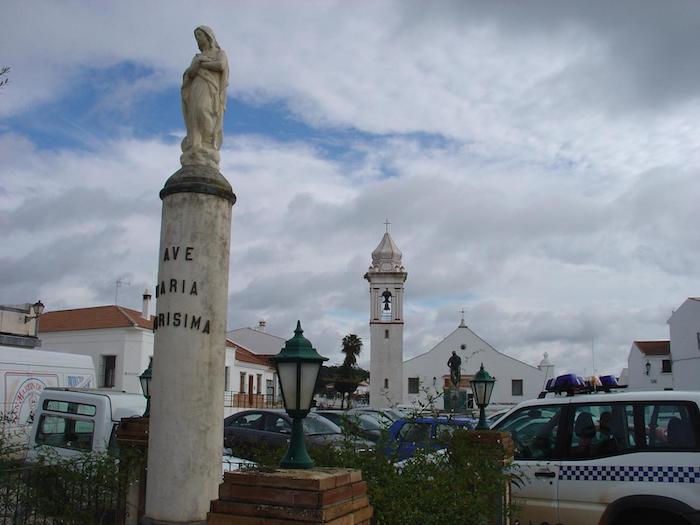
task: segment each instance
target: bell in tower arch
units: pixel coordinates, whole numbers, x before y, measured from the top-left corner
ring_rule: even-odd
[[[383,310],[386,311],[390,311],[391,309],[391,293],[387,290],[385,291],[384,291],[382,295],[383,301]]]

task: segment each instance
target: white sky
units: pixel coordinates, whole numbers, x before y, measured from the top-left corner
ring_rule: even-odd
[[[229,327],[254,326],[264,317],[270,332],[290,338],[297,318],[318,350],[338,363],[341,337],[352,331],[365,340],[364,365],[369,352],[367,283],[362,278],[388,219],[407,268],[405,346],[407,358],[427,350],[456,327],[464,307],[468,326],[498,349],[535,365],[547,350],[559,371],[591,372],[593,344],[599,371],[619,374],[633,340],[668,338],[667,317],[686,297],[697,295],[699,252],[697,214],[700,143],[700,32],[700,3],[617,0],[612,2],[317,2],[245,2],[3,2],[1,6],[0,65],[10,65],[9,84],[0,90],[0,289],[2,304],[42,301],[51,309],[113,304],[116,279],[123,277],[132,284],[119,290],[119,304],[139,308],[142,290],[156,282],[160,212],[159,189],[178,166],[181,121],[178,90],[182,73],[196,49],[191,30],[200,23],[211,26],[230,59],[231,75],[221,170],[236,190],[231,247]]]

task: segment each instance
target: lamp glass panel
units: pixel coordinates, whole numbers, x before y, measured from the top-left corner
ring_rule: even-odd
[[[305,410],[309,410],[313,397],[314,389],[320,366],[320,362],[304,362],[301,364],[300,405],[300,409]]]
[[[150,379],[145,378],[143,377],[139,377],[140,381],[142,390],[145,397],[149,396]]]
[[[472,387],[475,399],[476,405],[482,405],[485,397],[485,391],[486,387],[484,382],[480,381],[472,381]]]
[[[485,384],[483,403],[484,405],[488,405],[490,403],[490,399],[494,388],[495,382],[491,381],[490,381]]]
[[[297,362],[281,362],[277,364],[280,383],[285,403],[285,408],[288,410],[297,410]]]

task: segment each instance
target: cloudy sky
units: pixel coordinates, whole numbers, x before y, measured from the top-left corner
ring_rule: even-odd
[[[199,24],[211,25],[229,58],[231,73],[221,168],[239,198],[233,210],[228,323],[231,329],[267,320],[269,332],[290,337],[297,318],[318,350],[338,362],[341,336],[353,331],[365,340],[364,363],[369,358],[368,286],[362,277],[383,234],[385,217],[407,267],[405,356],[424,352],[457,327],[463,307],[468,326],[498,349],[535,365],[547,350],[560,371],[590,372],[594,364],[600,372],[620,373],[632,340],[668,338],[667,317],[686,297],[698,294],[700,247],[697,230],[700,146],[700,3],[693,1],[538,2],[284,1],[219,2],[51,2],[5,0],[0,7],[0,64],[12,67],[0,97],[0,304],[44,301],[48,310],[114,304],[117,279],[122,279],[117,303],[140,309],[142,291],[156,282],[161,203],[157,195],[168,176],[179,168],[179,142],[184,134],[179,94],[182,73],[197,50],[192,31]]]

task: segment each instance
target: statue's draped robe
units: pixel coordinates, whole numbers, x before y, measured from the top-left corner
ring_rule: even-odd
[[[186,127],[187,135],[182,142],[182,164],[208,164],[217,167],[219,160],[219,152],[223,139],[223,118],[226,102],[226,89],[228,82],[228,64],[225,52],[219,48],[215,47],[195,56],[191,68],[195,64],[199,57],[203,56],[221,66],[219,71],[208,69],[200,64],[193,79],[188,76],[189,69],[185,72],[181,91],[182,99],[182,109]]]

